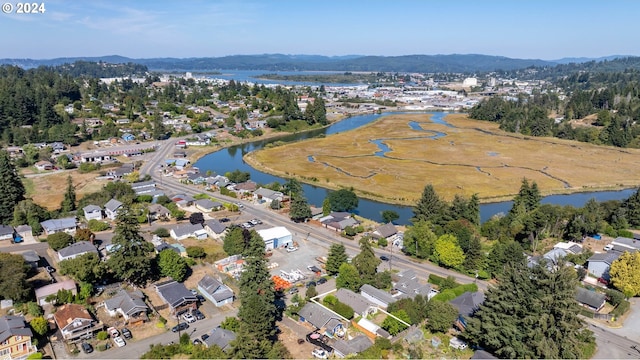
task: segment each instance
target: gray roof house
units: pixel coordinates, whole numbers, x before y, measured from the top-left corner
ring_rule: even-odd
[[[605,280],[609,280],[609,269],[612,263],[619,258],[622,253],[615,251],[610,251],[606,253],[601,253],[595,254],[587,260],[587,269],[589,273],[599,278],[604,278]]]
[[[106,217],[112,220],[115,220],[117,216],[117,211],[122,207],[123,203],[115,199],[111,199],[105,204],[104,208]]]
[[[121,288],[120,291],[113,297],[104,301],[105,307],[110,316],[114,317],[119,314],[129,323],[133,322],[144,321],[146,320],[149,309],[144,300],[144,294],[139,290],[128,292]]]
[[[397,299],[387,292],[376,288],[368,284],[364,284],[360,289],[360,294],[368,300],[380,307],[386,309],[388,305],[396,301]]]
[[[209,337],[202,342],[208,347],[215,345],[221,348],[225,352],[231,349],[230,343],[236,339],[236,334],[232,331],[217,327],[212,330]]]
[[[213,219],[205,221],[204,225],[204,229],[212,239],[219,239],[223,237],[227,228],[224,224],[220,222],[216,219]]]
[[[88,221],[93,219],[97,220],[101,220],[102,218],[102,210],[99,206],[91,204],[86,206],[83,209],[85,219]]]
[[[281,192],[274,191],[270,189],[264,188],[261,187],[253,192],[253,198],[261,202],[266,202],[264,203],[269,204],[275,200],[282,201],[284,194]]]
[[[418,295],[422,295],[424,298],[429,300],[439,292],[432,288],[430,284],[424,284],[419,281],[414,271],[410,269],[401,272],[396,275],[395,276],[392,292],[395,292],[393,297],[403,298],[407,297],[414,298]]]
[[[466,292],[450,301],[449,303],[458,309],[459,316],[455,324],[462,331],[466,326],[466,317],[471,316],[484,301],[485,297],[483,292],[478,291],[476,292]]]
[[[77,291],[76,284],[73,279],[63,281],[43,286],[39,288],[35,289],[35,296],[38,304],[43,306],[49,303],[45,300],[48,296],[57,294],[61,290],[69,290],[73,295],[77,295]]]
[[[154,192],[156,188],[156,184],[155,181],[144,181],[140,182],[136,182],[131,184],[132,189],[133,189],[136,194],[137,195],[141,195],[146,194],[152,192]]]
[[[222,204],[218,202],[215,202],[209,199],[200,199],[195,201],[195,207],[205,212],[210,212],[222,207]]]
[[[397,230],[395,226],[391,223],[387,223],[377,228],[372,234],[373,238],[378,239],[383,238],[387,239],[396,234],[397,234]]]
[[[582,305],[596,312],[600,311],[604,306],[606,302],[606,295],[595,291],[591,291],[587,289],[581,287],[577,287],[576,296],[576,301]]]
[[[334,349],[334,353],[337,357],[344,358],[350,355],[357,354],[366,350],[371,347],[373,343],[367,336],[363,335],[359,335],[350,340],[337,339],[332,346]]]
[[[81,255],[89,253],[93,253],[99,256],[99,253],[95,245],[87,241],[79,241],[68,246],[58,251],[58,255],[59,261],[61,261],[75,258]]]
[[[219,307],[233,302],[234,298],[234,294],[233,291],[219,280],[209,275],[205,275],[198,283],[198,288],[205,298],[209,299],[217,307]]]
[[[60,232],[64,232],[70,234],[75,234],[77,222],[75,217],[70,217],[68,218],[56,219],[52,219],[44,221],[40,223],[43,229],[44,229],[45,235],[49,235]]]
[[[625,250],[630,251],[630,252],[640,250],[640,240],[633,239],[624,237],[617,237],[617,238],[613,240],[611,244],[613,244],[613,245],[621,248],[625,248]]]
[[[38,253],[34,250],[28,250],[20,253],[23,257],[24,258],[26,263],[28,264],[33,268],[37,268],[40,260],[40,257]]]
[[[197,297],[188,290],[183,283],[176,282],[175,280],[170,280],[155,284],[156,291],[170,309],[171,314],[177,314],[197,308]]]
[[[344,330],[344,326],[341,318],[329,310],[320,305],[313,302],[308,302],[303,308],[298,311],[298,314],[301,322],[307,322],[318,329],[323,329],[331,335]]]
[[[351,307],[357,315],[362,316],[366,316],[377,312],[377,306],[365,298],[361,295],[356,293],[349,289],[343,288],[339,288],[335,294],[335,297],[341,302]]]
[[[13,240],[15,231],[13,227],[6,225],[0,225],[0,240]]]
[[[16,359],[26,359],[30,355],[37,351],[37,347],[32,344],[32,340],[33,334],[24,317],[20,316],[7,315],[0,317],[0,345],[0,353],[3,353],[2,358],[7,360]]]
[[[149,215],[153,220],[164,219],[162,218],[170,219],[171,217],[171,212],[167,208],[162,205],[158,204],[152,204],[148,206],[149,214]]]
[[[202,224],[183,224],[176,227],[170,230],[170,236],[174,239],[179,241],[187,238],[192,237],[200,238],[202,233],[204,232],[204,238],[206,238],[207,234],[204,230]]]

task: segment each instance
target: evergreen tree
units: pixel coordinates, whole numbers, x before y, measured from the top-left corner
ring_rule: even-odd
[[[636,192],[623,202],[623,207],[626,211],[626,218],[630,226],[636,227],[640,226],[640,187]],[[1,167],[1,161],[0,164]]]
[[[347,263],[348,258],[345,247],[342,243],[338,244],[332,244],[329,250],[326,262],[326,268],[327,274],[332,275],[332,276],[338,274],[340,267],[343,263]]]
[[[230,256],[240,254],[243,252],[245,245],[245,240],[243,232],[243,229],[237,226],[232,226],[227,232],[224,237],[223,242],[223,249],[226,254]]]
[[[330,203],[332,211],[342,212],[346,212],[354,210],[358,207],[358,199],[356,195],[353,191],[353,189],[341,189],[336,191],[330,192],[327,197]]]
[[[153,245],[145,240],[139,233],[139,224],[137,220],[137,216],[132,209],[129,203],[125,202],[119,211],[116,220],[116,224],[112,241],[115,246],[115,250],[107,261],[108,266],[115,276],[120,279],[136,285],[143,285],[153,277],[152,259],[150,255],[153,250]]]
[[[359,272],[362,283],[367,284],[371,284],[375,281],[375,277],[377,272],[377,268],[381,261],[379,258],[377,258],[367,238],[360,239],[360,253],[353,258],[352,263]]]
[[[359,291],[359,290],[363,283],[357,268],[349,263],[344,263],[340,266],[338,275],[336,279],[336,288],[346,288],[351,290],[355,292]]]
[[[428,221],[435,225],[442,225],[447,218],[446,213],[446,203],[442,201],[435,191],[432,185],[428,184],[424,189],[421,198],[413,209],[414,216],[411,220],[412,224],[421,221]]]
[[[0,194],[3,194],[0,197],[0,224],[7,225],[13,219],[14,208],[18,202],[24,200],[25,190],[24,186],[16,169],[10,158],[8,152],[4,150],[0,150]]]
[[[61,204],[61,212],[66,213],[71,212],[76,210],[76,197],[75,188],[73,184],[70,174],[67,179],[67,188],[63,200]]]
[[[326,216],[330,214],[331,212],[331,203],[328,197],[323,200],[322,208],[323,212],[323,216]]]
[[[408,254],[423,259],[429,258],[432,254],[437,236],[433,233],[431,224],[429,221],[422,220],[414,222],[414,226],[409,226],[405,233],[403,242],[404,246],[403,251]]]

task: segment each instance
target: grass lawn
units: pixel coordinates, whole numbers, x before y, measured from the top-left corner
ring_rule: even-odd
[[[22,179],[25,186],[27,198],[32,198],[34,202],[50,210],[54,210],[59,208],[64,196],[64,193],[67,187],[67,179],[70,175],[75,188],[77,200],[81,199],[84,195],[100,191],[104,185],[108,184],[108,180],[95,180],[99,176],[98,172],[86,173],[81,173],[75,169],[69,171],[43,174],[40,176],[31,177]]]
[[[430,114],[402,114],[385,116],[371,124],[351,131],[260,150],[246,155],[244,160],[261,170],[285,177],[295,177],[302,181],[329,188],[353,187],[359,195],[371,199],[400,204],[413,204],[420,196],[425,185],[431,183],[442,198],[450,201],[456,193],[469,197],[476,192],[483,202],[509,199],[518,191],[523,177],[536,182],[543,194],[564,193],[633,187],[640,184],[640,150],[610,147],[546,137],[531,137],[501,131],[495,123],[471,120],[462,114],[447,115],[446,120],[455,127],[429,122]],[[373,155],[381,149],[370,140],[379,140],[390,149],[384,157]],[[408,125],[411,121],[419,123],[421,130],[414,130]],[[428,138],[436,132],[447,134],[437,139]]]

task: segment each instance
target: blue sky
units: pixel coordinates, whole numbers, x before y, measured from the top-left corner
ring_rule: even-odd
[[[514,0],[510,1],[470,0],[447,1],[443,0],[252,0],[119,1],[86,1],[44,0],[46,12],[42,14],[0,14],[0,58],[27,58],[42,59],[58,57],[120,55],[135,58],[166,57],[216,57],[228,55],[277,53],[292,54],[345,55],[476,54],[498,55],[517,58],[557,59],[564,57],[597,57],[609,55],[640,55],[636,37],[640,32],[640,1],[626,1]],[[4,0],[16,5],[15,0]]]

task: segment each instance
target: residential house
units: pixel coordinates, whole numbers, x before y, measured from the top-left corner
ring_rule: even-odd
[[[573,242],[559,242],[553,247],[564,250],[567,254],[578,254],[582,253],[582,247],[580,244]]]
[[[351,226],[356,226],[360,223],[350,215],[352,214],[345,212],[333,212],[328,215],[321,218],[317,220],[322,223],[325,228],[333,230],[339,232],[343,231],[346,227]]]
[[[44,221],[40,223],[44,231],[44,234],[48,236],[49,235],[60,232],[64,232],[71,235],[75,234],[77,226],[77,222],[75,217],[71,217],[67,218],[57,219],[52,219]]]
[[[155,284],[156,290],[159,295],[169,309],[172,315],[178,315],[184,312],[194,310],[197,308],[197,297],[188,290],[183,283],[176,282],[175,280],[170,280]]]
[[[150,218],[153,220],[161,220],[165,219],[167,220],[171,219],[171,212],[167,208],[162,205],[158,204],[152,204],[148,206],[149,214]]]
[[[579,304],[596,312],[599,312],[604,306],[606,302],[606,295],[598,292],[586,289],[578,286],[576,293],[576,300]]]
[[[144,294],[139,290],[128,292],[121,288],[120,291],[113,297],[104,301],[105,308],[111,317],[119,315],[123,317],[128,324],[138,324],[144,322],[148,319],[147,316],[149,309],[144,300]]]
[[[31,226],[27,225],[20,225],[16,227],[15,228],[15,241],[31,241],[29,242],[35,241],[32,230]]]
[[[284,194],[280,192],[274,191],[270,189],[264,188],[261,187],[253,192],[253,198],[260,203],[264,203],[267,205],[271,204],[273,200],[282,201],[284,197]]]
[[[182,194],[177,194],[179,195],[175,195],[171,198],[173,202],[175,202],[177,206],[182,208],[190,206],[192,206],[195,201],[196,200],[192,197],[188,195]]]
[[[0,241],[7,240],[12,241],[14,238],[15,229],[11,226],[5,225],[0,225]]]
[[[23,257],[25,261],[31,268],[35,269],[39,266],[40,258],[39,254],[34,250],[28,250],[18,253]]]
[[[59,250],[57,253],[58,255],[59,261],[65,261],[63,260],[73,259],[79,256],[89,253],[93,253],[99,256],[99,253],[95,245],[87,241],[79,241]]]
[[[101,163],[105,161],[109,161],[113,160],[113,157],[106,151],[94,151],[92,152],[88,152],[80,154],[80,162],[85,163]]]
[[[366,317],[367,315],[376,313],[378,309],[376,305],[371,302],[361,295],[356,293],[349,289],[343,288],[339,288],[335,294],[335,297],[341,302],[351,307],[354,311],[357,316],[361,316]]]
[[[48,304],[46,298],[52,295],[56,295],[60,290],[65,290],[70,291],[74,296],[78,294],[77,293],[76,283],[71,279],[48,285],[35,289],[35,295],[37,303],[42,306]]]
[[[609,278],[609,269],[612,263],[619,258],[623,254],[620,252],[614,251],[610,251],[606,253],[599,253],[595,254],[588,259],[587,260],[587,268],[588,272],[596,277],[606,279],[608,282]]]
[[[232,303],[234,299],[234,294],[231,288],[230,288],[224,284],[219,280],[209,275],[205,275],[198,283],[198,289],[204,297],[208,299],[217,307]]]
[[[155,248],[155,252],[158,254],[167,249],[171,250],[175,252],[180,255],[181,253],[180,249],[179,249],[172,245],[176,245],[174,244],[169,244],[163,241],[156,245]]]
[[[335,334],[341,334],[345,332],[342,318],[326,308],[314,302],[307,302],[303,308],[298,311],[300,321],[309,323],[322,332],[323,331],[332,336]]]
[[[181,224],[170,230],[170,236],[174,239],[179,241],[191,237],[200,238],[207,238],[207,233],[203,228],[202,224]],[[203,232],[205,237],[202,236]]]
[[[364,284],[360,289],[360,294],[365,298],[370,301],[374,304],[382,308],[386,309],[389,305],[397,300],[397,299],[387,292],[376,288],[368,284]]]
[[[221,203],[207,199],[200,199],[195,201],[195,207],[204,212],[211,212],[221,208],[223,206]]]
[[[477,292],[466,292],[450,301],[449,303],[455,307],[458,311],[458,317],[454,324],[459,330],[463,331],[466,326],[466,318],[472,316],[473,314],[484,301],[485,297],[483,292],[479,291]]]
[[[233,189],[236,193],[241,194],[249,193],[253,192],[257,190],[258,184],[250,180],[245,182],[236,184]]]
[[[54,142],[48,145],[52,150],[54,152],[52,153],[59,154],[61,151],[62,153],[65,149],[65,145],[61,142]]]
[[[32,344],[33,333],[23,316],[12,316],[8,315],[0,317],[0,359],[7,360],[19,359],[21,360],[25,359],[30,355],[37,352],[37,347]]]
[[[57,311],[53,314],[55,322],[63,337],[67,341],[74,342],[79,340],[84,337],[91,336],[94,331],[99,331],[103,329],[103,324],[95,320],[89,312],[83,305],[75,304],[65,304],[57,309]]]
[[[392,291],[393,296],[400,299],[405,297],[414,298],[418,295],[422,296],[429,301],[433,296],[437,295],[438,291],[432,288],[430,284],[422,284],[413,270],[409,269],[400,272],[393,276],[394,280]]]
[[[618,237],[612,241],[611,244],[614,245],[614,250],[622,252],[627,251],[632,252],[640,250],[640,240],[623,237]]]
[[[203,341],[206,346],[209,347],[215,345],[219,347],[226,352],[232,349],[230,343],[236,339],[236,334],[232,331],[217,327],[212,330],[208,338]]]
[[[41,160],[43,161],[39,161],[34,164],[37,170],[42,171],[48,170],[52,170],[54,169],[54,165],[49,161]]]
[[[373,232],[372,233],[372,237],[375,239],[388,239],[397,234],[397,230],[394,224],[390,223],[388,223],[379,227]]]
[[[135,136],[133,134],[129,133],[124,133],[121,138],[125,141],[130,142],[135,140]]]
[[[220,222],[216,219],[205,220],[204,229],[211,238],[218,240],[222,239],[224,237],[226,229],[226,225]]]
[[[116,219],[118,210],[123,206],[123,203],[115,199],[111,199],[104,205],[104,209],[106,217],[111,220],[115,220]]]
[[[85,218],[88,221],[95,219],[96,220],[102,220],[102,210],[99,206],[91,204],[84,207],[83,210]]]
[[[258,234],[261,236],[264,241],[266,250],[278,248],[282,248],[292,246],[293,242],[293,236],[289,230],[282,226],[257,230]]]
[[[362,352],[373,346],[373,342],[365,335],[359,335],[349,340],[337,339],[332,345],[334,351],[334,355],[340,358],[345,358],[351,355],[354,355]]]
[[[142,195],[151,193],[155,191],[156,189],[156,185],[155,181],[144,181],[140,182],[136,182],[131,184],[132,189],[135,191],[136,195]]]

